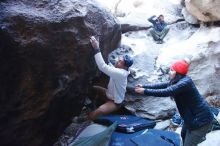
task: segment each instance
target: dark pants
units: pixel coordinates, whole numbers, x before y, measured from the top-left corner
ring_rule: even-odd
[[[208,124],[207,124],[197,129],[193,130],[188,130],[185,125],[183,125],[181,133],[182,140],[183,142],[183,146],[196,146],[200,143],[205,140],[205,137],[206,135],[209,131],[211,127],[211,123],[210,123]]]
[[[152,36],[155,41],[163,40],[165,36],[166,36],[169,31],[169,28],[167,27],[165,28],[160,32],[157,31],[153,29],[150,30],[150,32]]]

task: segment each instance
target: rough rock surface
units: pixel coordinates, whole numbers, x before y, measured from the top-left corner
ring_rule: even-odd
[[[219,16],[220,11],[219,6],[220,8],[220,1],[216,0],[185,0],[185,3],[187,10],[199,20],[204,22],[215,21],[219,21],[220,19],[220,14]]]
[[[166,119],[173,116],[176,110],[176,106],[174,100],[173,100],[169,97],[157,97],[142,95],[140,95],[136,93],[129,93],[128,91],[128,93],[126,96],[125,108],[127,109],[137,116],[140,117],[151,119]],[[138,84],[146,84],[148,79],[144,76],[135,81],[130,82],[129,86],[133,87]],[[161,82],[157,80],[153,82]]]
[[[94,61],[92,52],[88,37],[92,35],[98,36],[104,57],[110,52],[117,47],[120,42],[121,36],[120,27],[113,16],[93,0],[45,0],[41,1],[35,0],[32,1],[26,0],[15,1],[11,0],[5,0],[0,2],[0,61],[1,59],[0,73],[0,145],[9,146],[9,145],[24,146],[28,145],[35,146],[47,146],[52,144],[62,132],[69,123],[72,116],[79,114],[82,106],[82,103],[92,79],[98,74]]]
[[[183,14],[184,18],[188,23],[193,24],[198,24],[199,23],[197,19],[195,18],[197,17],[195,17],[187,11],[188,10],[184,7],[181,12]]]
[[[207,42],[206,46],[207,48],[206,52],[200,53],[200,57],[193,59],[191,65],[191,72],[190,74],[193,79],[198,87],[202,95],[206,96],[204,97],[208,97],[207,99],[211,106],[220,107],[220,93],[219,89],[220,83],[220,41],[217,42]]]

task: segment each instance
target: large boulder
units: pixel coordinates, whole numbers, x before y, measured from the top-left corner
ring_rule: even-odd
[[[165,97],[161,97],[143,96],[138,96],[141,98],[137,99],[137,95],[131,95],[130,98],[136,98],[136,100],[132,101],[133,100],[128,100],[125,107],[131,112],[137,116],[140,117],[156,120],[154,119],[166,119],[171,117],[175,114],[176,110],[176,106],[174,101],[169,97],[163,98]]]
[[[215,21],[219,21],[220,19],[220,8],[219,10],[220,1],[216,0],[185,0],[185,3],[187,10],[199,20],[204,22]]]
[[[166,119],[171,117],[175,114],[176,110],[176,106],[174,100],[169,97],[157,97],[142,95],[135,93],[131,89],[131,92],[128,91],[130,91],[128,88],[128,90],[125,101],[125,108],[127,109],[134,114],[139,117],[141,117],[155,120],[156,119]],[[149,82],[149,78],[145,76],[143,76],[139,78],[132,81],[130,80],[129,86],[133,88],[134,86],[138,84],[142,84],[153,83]],[[156,79],[152,82],[154,83],[159,82],[161,82],[157,79]],[[162,79],[165,80],[165,79],[166,78]]]
[[[181,12],[184,17],[185,21],[186,21],[191,24],[199,24],[198,20],[195,18],[197,17],[195,17],[187,11],[188,10],[184,7]]]
[[[120,26],[112,15],[108,12],[98,3],[92,0],[45,0],[41,1],[35,0],[30,1],[26,0],[15,1],[11,0],[0,1],[0,63],[0,110],[0,145],[9,146],[9,145],[24,146],[28,145],[35,146],[47,146],[52,144],[70,122],[72,116],[79,114],[84,98],[88,94],[88,89],[94,77],[98,75],[97,69],[94,62],[93,53],[89,41],[89,36],[94,35],[99,38],[104,58],[106,58],[111,51],[117,47],[120,42],[121,36]]]
[[[193,59],[191,65],[190,70],[191,68],[190,74],[195,82],[196,85],[198,85],[198,89],[202,92],[200,93],[205,96],[210,104],[211,105],[216,107],[220,107],[220,92],[219,88],[220,84],[220,41],[214,42],[213,43],[212,41],[207,43],[207,48],[206,52],[204,52],[200,53],[200,56]]]

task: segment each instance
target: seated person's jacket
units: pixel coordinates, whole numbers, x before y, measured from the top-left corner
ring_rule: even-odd
[[[153,16],[149,18],[148,21],[152,23],[155,30],[159,32],[163,31],[163,30],[167,25],[168,24],[164,22],[160,22],[158,19],[154,20],[154,18],[157,16]]]

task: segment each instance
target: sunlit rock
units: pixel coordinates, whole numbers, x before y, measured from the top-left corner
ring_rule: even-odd
[[[185,4],[188,11],[199,20],[204,22],[215,21],[219,21],[220,19],[220,8],[219,10],[220,1],[216,0],[185,0]]]

